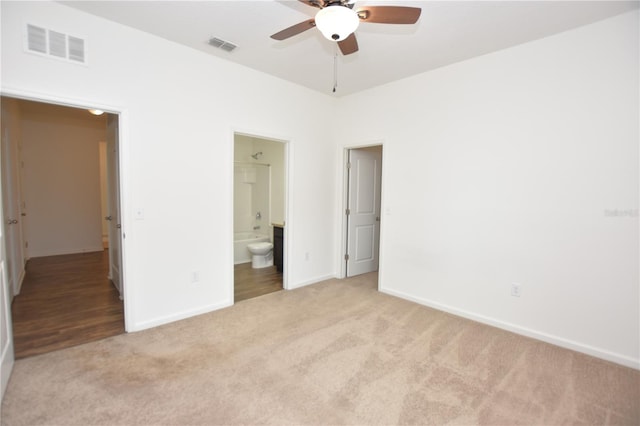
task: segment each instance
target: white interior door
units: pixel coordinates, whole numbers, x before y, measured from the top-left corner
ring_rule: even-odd
[[[0,375],[1,379],[0,392],[0,401],[1,401],[8,383],[14,363],[14,355],[12,334],[11,307],[9,289],[9,284],[7,279],[6,268],[5,237],[4,230],[9,227],[4,224],[0,223],[0,314],[0,352],[1,356]],[[0,210],[2,210],[2,201],[0,197]]]
[[[347,228],[347,276],[353,276],[378,270],[379,256],[380,226],[380,197],[382,157],[381,147],[355,149],[349,150],[348,195]]]
[[[107,176],[108,206],[108,214],[105,218],[108,222],[109,250],[110,272],[109,277],[120,293],[120,297],[122,297],[121,245],[122,241],[119,186],[119,171],[118,152],[119,148],[118,137],[118,116],[113,114],[108,114],[107,119]]]
[[[1,169],[3,208],[3,218],[5,225],[5,266],[11,299],[19,293],[25,269],[24,264],[22,225],[22,218],[20,204],[21,196],[20,192],[18,166],[20,162],[19,151],[18,130],[9,124],[14,120],[10,119],[11,112],[3,108],[2,132],[1,145],[2,149],[1,156],[2,160]]]

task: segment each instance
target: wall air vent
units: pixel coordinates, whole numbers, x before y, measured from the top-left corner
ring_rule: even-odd
[[[86,43],[84,39],[59,32],[47,29],[31,24],[26,24],[26,38],[25,49],[29,52],[34,53],[75,63],[86,64]]]
[[[219,48],[225,51],[230,52],[234,50],[234,49],[238,46],[234,44],[216,37],[213,37],[209,39],[208,44],[217,48]]]

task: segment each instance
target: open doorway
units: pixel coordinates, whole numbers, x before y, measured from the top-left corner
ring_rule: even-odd
[[[382,145],[348,149],[346,153],[344,201],[345,205],[344,216],[344,276],[348,277],[378,271],[380,246],[381,210],[382,157],[383,152]]]
[[[239,133],[234,133],[234,175],[233,186],[234,206],[233,210],[234,226],[234,301],[237,302],[284,289],[286,260],[284,247],[286,228],[286,143],[280,141]]]
[[[123,282],[121,278],[121,242],[118,152],[119,143],[118,114],[91,115],[88,110],[3,96],[3,149],[11,152],[11,156],[3,158],[3,163],[10,162],[9,169],[16,170],[13,181],[3,181],[3,196],[11,199],[10,204],[18,207],[9,220],[17,220],[15,238],[6,240],[6,256],[17,271],[12,274],[19,278],[11,285],[13,334],[16,359],[38,354],[124,333]]]

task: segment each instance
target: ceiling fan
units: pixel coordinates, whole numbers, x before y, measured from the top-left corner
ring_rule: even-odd
[[[314,18],[301,22],[276,33],[270,36],[276,40],[284,40],[301,33],[316,26],[326,38],[337,42],[343,55],[348,55],[358,51],[358,44],[354,33],[360,22],[392,24],[414,24],[418,19],[421,13],[421,8],[398,6],[367,6],[353,10],[354,6],[353,0],[298,0],[301,2],[313,7],[320,9]]]

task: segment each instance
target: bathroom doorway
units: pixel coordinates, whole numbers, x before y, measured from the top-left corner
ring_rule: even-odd
[[[234,303],[284,289],[286,263],[285,255],[286,213],[286,142],[240,133],[234,133],[233,188],[233,202]]]

